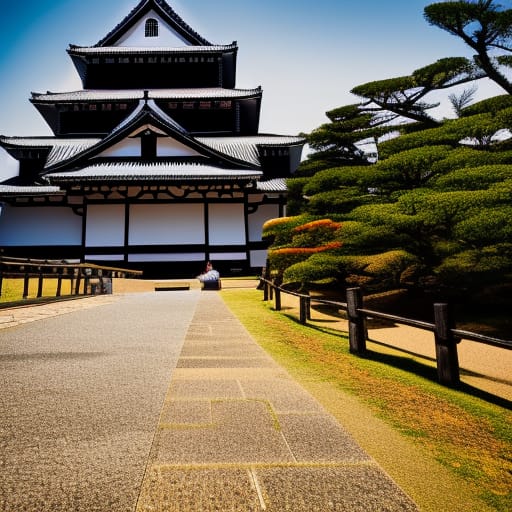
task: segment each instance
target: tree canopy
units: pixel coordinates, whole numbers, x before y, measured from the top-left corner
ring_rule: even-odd
[[[347,286],[359,285],[368,291],[380,291],[398,288],[433,290],[464,294],[495,284],[512,283],[512,108],[511,85],[500,69],[506,66],[512,32],[512,10],[503,9],[491,0],[439,2],[425,8],[426,21],[463,39],[478,54],[473,61],[460,57],[446,58],[413,71],[410,76],[375,81],[355,87],[352,91],[362,101],[328,111],[329,121],[306,136],[314,152],[301,166],[297,176],[289,181],[289,218],[264,225],[264,233],[272,242],[269,252],[271,267],[282,275],[285,283],[306,286],[321,282],[333,282]],[[458,97],[450,97],[457,114],[455,119],[435,119],[429,112],[437,105],[426,98],[429,93],[467,83],[471,87]],[[472,84],[484,76],[497,81],[508,93],[472,104]],[[378,151],[378,162],[372,162],[361,148],[361,142],[373,141]]]
[[[491,0],[479,0],[475,1],[455,1],[434,3],[425,7],[424,15],[427,22],[444,30],[451,34],[460,38],[471,48],[475,51],[474,64],[479,68],[492,80],[502,87],[508,94],[512,94],[512,83],[500,69],[500,66],[510,66],[512,62],[512,9],[505,9],[499,4]]]

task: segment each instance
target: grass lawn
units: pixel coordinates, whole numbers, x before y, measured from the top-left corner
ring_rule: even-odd
[[[389,366],[389,355],[370,351],[367,357],[356,357],[348,352],[348,338],[323,326],[303,326],[285,312],[274,312],[271,303],[262,302],[262,292],[252,289],[226,289],[221,293],[224,300],[257,341],[355,435],[356,439],[417,502],[423,511],[490,511],[509,512],[512,508],[512,413],[506,402],[491,402],[462,390],[450,389],[437,384],[435,368],[427,368],[418,375],[410,371],[416,365],[407,355],[393,357],[393,364]]]
[[[23,297],[24,280],[20,278],[21,279],[4,279],[2,285],[2,294],[0,298],[0,303],[8,302],[21,301]],[[43,297],[55,297],[57,288],[57,279],[45,279],[43,283]],[[37,297],[38,285],[38,278],[31,278],[29,281],[29,294],[27,298],[32,299]],[[74,294],[74,289],[72,292],[70,281],[69,279],[63,279],[61,292],[62,296]],[[84,280],[82,280],[80,293],[83,293]]]

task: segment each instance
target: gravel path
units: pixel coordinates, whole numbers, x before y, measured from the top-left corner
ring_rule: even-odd
[[[198,299],[199,292],[171,294],[141,294],[122,297],[98,297],[10,312],[19,319],[20,313],[26,322],[39,318],[43,319],[0,331],[0,374],[2,391],[0,397],[0,510],[4,512],[56,512],[95,511],[122,512],[133,510],[140,488],[164,397]]]

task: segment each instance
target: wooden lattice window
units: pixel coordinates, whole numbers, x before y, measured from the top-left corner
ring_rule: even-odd
[[[146,20],[145,27],[145,37],[158,37],[158,21],[152,18]]]

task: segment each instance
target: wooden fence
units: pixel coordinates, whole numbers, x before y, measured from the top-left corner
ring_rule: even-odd
[[[265,301],[274,300],[275,304],[275,310],[281,311],[281,293],[293,295],[299,298],[299,319],[302,324],[306,324],[311,317],[310,310],[312,302],[334,306],[347,312],[349,332],[349,349],[351,353],[363,355],[367,352],[366,344],[367,338],[366,319],[371,318],[376,318],[433,332],[435,345],[437,373],[439,382],[444,385],[455,386],[460,383],[460,375],[457,346],[462,339],[510,350],[512,349],[512,342],[454,328],[455,322],[449,305],[445,303],[437,303],[433,305],[434,311],[434,324],[413,319],[406,318],[364,308],[362,290],[358,288],[351,288],[346,291],[347,303],[314,298],[309,295],[299,293],[284,289],[275,282],[261,278]]]
[[[88,263],[72,263],[64,261],[24,259],[0,257],[0,297],[2,297],[4,279],[23,279],[23,291],[20,300],[26,300],[29,295],[29,287],[31,279],[37,279],[37,289],[36,298],[42,298],[45,280],[51,280],[56,281],[56,288],[55,297],[112,293],[112,277],[141,277],[141,271],[102,266]],[[65,287],[69,290],[67,294],[62,285],[66,281],[70,284]]]

